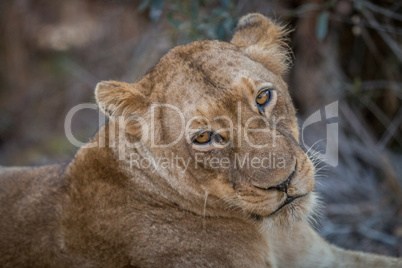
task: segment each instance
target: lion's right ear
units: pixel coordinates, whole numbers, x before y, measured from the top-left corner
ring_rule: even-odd
[[[290,64],[289,55],[290,51],[285,41],[288,39],[286,37],[289,32],[287,28],[277,23],[258,13],[253,13],[242,17],[239,21],[232,39],[231,43],[237,46],[241,49],[252,59],[261,63],[273,72],[277,74],[282,74],[286,71]]]
[[[95,90],[95,96],[97,103],[99,107],[108,117],[113,116],[122,116],[127,117],[131,115],[136,115],[144,113],[149,107],[149,102],[145,95],[142,94],[139,89],[139,85],[135,84],[131,84],[122,82],[112,81],[103,81],[98,83]]]

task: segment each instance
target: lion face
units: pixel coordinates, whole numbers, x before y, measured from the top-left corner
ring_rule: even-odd
[[[174,48],[149,72],[138,83],[130,84],[115,82],[102,82],[96,88],[97,101],[107,107],[103,110],[113,117],[120,116],[127,118],[134,115],[135,120],[126,120],[127,135],[138,136],[155,163],[160,159],[171,157],[176,160],[175,165],[154,166],[155,170],[175,189],[196,206],[198,199],[204,207],[226,210],[258,219],[278,216],[304,218],[312,208],[312,192],[314,188],[314,166],[299,145],[299,135],[295,111],[285,83],[281,76],[287,66],[286,52],[283,47],[284,29],[261,15],[251,14],[241,19],[231,43],[215,41],[199,41]]]

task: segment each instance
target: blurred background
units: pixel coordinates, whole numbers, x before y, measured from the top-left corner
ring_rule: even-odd
[[[189,1],[179,0],[74,0],[65,1],[43,0],[0,1],[0,165],[37,165],[65,161],[72,158],[77,148],[68,142],[64,130],[64,120],[69,110],[77,104],[94,102],[93,91],[98,81],[111,79],[129,82],[135,82],[173,46],[200,39],[217,39],[229,41],[239,17],[250,12],[259,12],[286,23],[295,30],[290,35],[290,45],[294,53],[292,70],[285,77],[299,113],[300,125],[310,114],[337,100],[340,112],[335,120],[339,128],[339,162],[336,167],[326,166],[317,174],[318,189],[325,205],[316,228],[328,240],[337,245],[350,249],[362,250],[395,256],[402,256],[402,109],[402,1],[331,0],[281,1],[225,0],[216,1],[202,0]],[[93,110],[85,110],[74,115],[72,125],[73,133],[78,140],[86,142],[98,129],[98,113]],[[307,126],[303,134],[307,145],[324,154],[327,134],[326,121]]]

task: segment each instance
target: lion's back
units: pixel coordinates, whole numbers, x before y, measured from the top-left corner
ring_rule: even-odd
[[[0,210],[10,210],[15,202],[19,202],[18,200],[34,198],[38,193],[43,191],[53,184],[54,186],[58,183],[63,172],[63,168],[62,165],[48,165],[50,166],[32,167],[0,167],[0,203],[1,205]]]
[[[64,170],[63,165],[52,165],[54,166],[30,167],[0,167],[0,242],[0,252],[2,252],[2,256],[0,256],[0,266],[4,267],[32,265],[40,265],[40,260],[36,256],[42,256],[43,260],[51,258],[53,254],[49,248],[56,249],[54,242],[58,240],[53,231],[56,229],[58,209],[56,204],[60,201],[59,198],[61,178]]]

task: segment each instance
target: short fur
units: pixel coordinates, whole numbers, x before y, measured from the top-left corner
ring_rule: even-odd
[[[299,132],[294,108],[282,75],[288,67],[288,51],[285,45],[286,29],[259,14],[249,14],[241,19],[231,42],[199,41],[174,48],[137,83],[131,84],[112,81],[99,83],[95,93],[99,107],[111,118],[89,143],[81,148],[69,164],[34,168],[0,168],[0,211],[0,267],[402,267],[400,259],[343,250],[326,243],[307,223],[316,207],[314,192],[314,165],[299,145]],[[261,168],[233,166],[215,169],[210,161],[211,158],[235,160],[240,157],[261,158],[273,156],[283,160],[281,167]],[[196,145],[192,140],[193,132],[180,134],[182,120],[196,130],[217,130],[226,142],[226,146],[219,144]],[[147,168],[133,165],[133,154],[140,159],[154,160],[175,156],[190,160],[189,166],[182,160],[171,166],[159,166],[151,160]],[[273,89],[271,101],[262,111],[257,108],[255,100],[259,90],[266,87]],[[257,130],[267,127],[276,138]],[[250,131],[247,139],[241,134],[247,124]],[[288,197],[300,197],[291,203],[284,205]],[[176,107],[184,114],[180,117],[172,107]],[[267,145],[263,149],[251,145]],[[162,146],[176,140],[172,146]],[[285,188],[281,186],[285,182],[290,182]],[[161,107],[154,104],[166,104]]]

